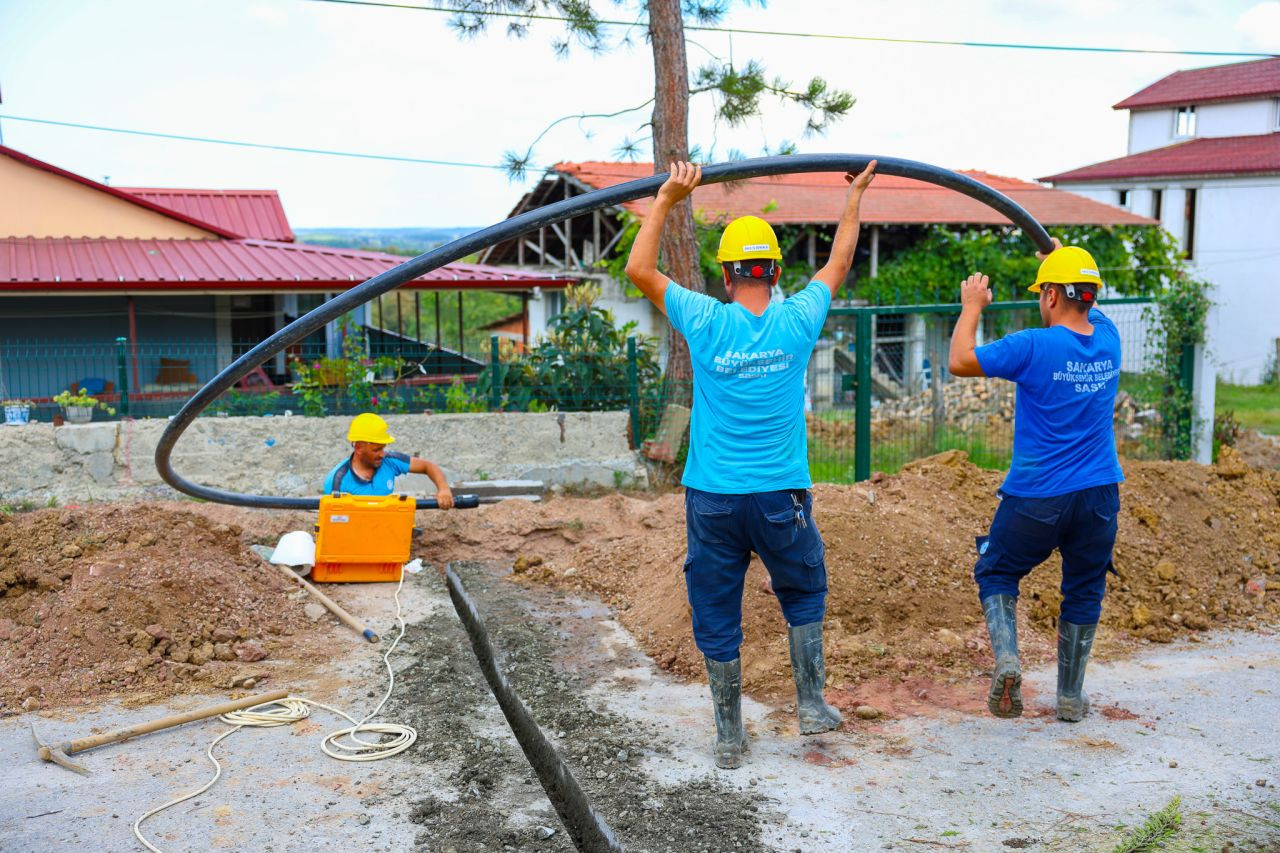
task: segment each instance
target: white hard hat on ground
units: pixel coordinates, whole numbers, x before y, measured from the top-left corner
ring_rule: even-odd
[[[290,566],[313,566],[315,562],[315,543],[311,535],[304,531],[293,531],[283,535],[269,559],[271,563]]]

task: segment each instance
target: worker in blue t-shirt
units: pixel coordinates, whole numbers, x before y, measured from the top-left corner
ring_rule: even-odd
[[[392,494],[396,478],[403,473],[425,473],[437,488],[436,498],[439,508],[447,510],[453,508],[453,497],[445,473],[434,463],[425,459],[387,451],[387,446],[396,440],[389,434],[387,422],[375,413],[361,413],[354,418],[349,428],[347,440],[352,443],[353,451],[348,458],[334,467],[325,478],[323,491],[327,494],[340,493],[383,496]]]
[[[1091,255],[1079,247],[1062,247],[1055,238],[1053,251],[1044,256],[1031,291],[1037,293],[1044,328],[1024,330],[978,348],[975,338],[982,311],[992,300],[987,276],[975,273],[962,283],[962,310],[951,340],[950,369],[954,375],[1000,377],[1017,383],[1012,461],[988,535],[977,540],[979,555],[974,572],[996,662],[987,704],[996,717],[1016,717],[1022,713],[1015,608],[1020,580],[1058,548],[1062,558],[1061,605],[1058,627],[1057,718],[1066,721],[1081,721],[1090,704],[1082,683],[1100,613],[1117,530],[1119,484],[1124,478],[1118,461],[1113,428],[1114,406],[1121,366],[1121,342],[1115,325],[1094,305],[1103,280]]]
[[[814,734],[836,728],[843,719],[824,699],[825,668],[822,633],[827,587],[824,545],[812,516],[804,408],[804,381],[807,365],[835,292],[849,273],[858,236],[860,200],[874,175],[875,160],[859,176],[846,175],[852,186],[832,244],[829,261],[803,290],[780,302],[771,302],[771,290],[781,274],[781,252],[771,226],[755,216],[734,219],[724,230],[718,252],[728,304],[670,281],[657,267],[660,240],[669,211],[690,195],[701,179],[700,166],[675,162],[638,232],[626,268],[627,276],[667,317],[688,342],[694,380],[688,456],[682,481],[686,489],[687,556],[684,567],[694,638],[707,666],[717,732],[715,759],[720,768],[740,767],[747,744],[740,713],[743,580],[753,551],[761,557],[787,622],[801,733]]]

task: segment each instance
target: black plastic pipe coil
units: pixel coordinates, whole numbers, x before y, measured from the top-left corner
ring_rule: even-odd
[[[316,509],[320,500],[315,497],[283,497],[239,493],[205,486],[188,480],[173,469],[171,456],[178,439],[204,409],[259,365],[336,318],[416,278],[487,247],[564,220],[655,194],[667,177],[665,173],[595,191],[531,210],[466,236],[410,260],[340,294],[270,336],[230,364],[190,398],[168,424],[157,445],[155,460],[159,474],[170,486],[186,494],[209,501],[257,508]],[[878,159],[877,173],[915,179],[954,190],[989,205],[1024,231],[1040,251],[1049,251],[1052,243],[1046,231],[1026,210],[1001,193],[965,175],[920,162],[896,158],[841,154],[815,154],[762,158],[705,166],[702,183],[707,184],[796,173],[861,171],[871,159]],[[418,508],[436,508],[435,499],[418,499]]]

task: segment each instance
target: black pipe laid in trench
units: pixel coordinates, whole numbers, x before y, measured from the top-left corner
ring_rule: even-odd
[[[203,410],[248,373],[286,348],[344,314],[420,276],[487,247],[564,220],[655,194],[667,177],[665,173],[598,190],[522,213],[414,258],[340,294],[281,329],[235,360],[192,396],[169,422],[157,445],[155,460],[159,475],[176,490],[209,501],[249,507],[283,509],[318,509],[319,499],[244,494],[205,486],[188,480],[173,469],[171,454],[179,438]],[[969,177],[928,164],[897,158],[839,154],[815,154],[761,158],[707,166],[702,171],[704,184],[796,173],[861,171],[871,159],[878,159],[877,173],[914,179],[951,189],[989,205],[1025,232],[1041,252],[1053,248],[1047,232],[1026,210],[1001,193]],[[435,508],[435,499],[418,499],[418,508]]]
[[[447,588],[460,620],[465,628],[484,676],[508,723],[548,797],[578,850],[588,853],[613,853],[623,850],[603,818],[592,807],[568,767],[547,739],[501,671],[482,619],[451,564],[445,570]]]
[[[241,356],[193,395],[168,424],[157,445],[155,460],[160,476],[175,489],[200,499],[248,507],[284,509],[318,509],[320,498],[295,498],[237,493],[196,484],[174,471],[171,458],[175,444],[194,419],[222,393],[276,354],[340,316],[416,278],[484,248],[564,220],[655,194],[667,177],[665,173],[603,189],[528,211],[410,260],[343,293],[281,329]],[[492,690],[527,757],[578,849],[595,853],[611,853],[622,849],[601,817],[591,807],[565,764],[543,735],[498,668],[483,623],[455,573],[449,568],[445,573],[449,592]],[[879,160],[876,173],[916,179],[959,192],[993,207],[1025,232],[1041,252],[1053,248],[1046,230],[1019,205],[1001,193],[967,176],[915,161],[862,155],[822,154],[764,158],[704,167],[702,184],[795,173],[830,172],[860,172],[872,158]],[[417,508],[436,508],[435,499],[418,499]],[[475,496],[460,496],[473,506]]]

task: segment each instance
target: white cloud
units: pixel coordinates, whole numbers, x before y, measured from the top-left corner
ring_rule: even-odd
[[[1250,47],[1267,52],[1280,53],[1280,3],[1275,0],[1267,0],[1250,7],[1237,18],[1234,29],[1243,36]]]

